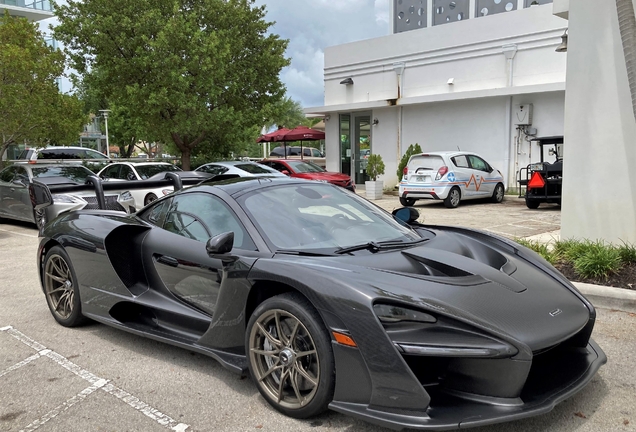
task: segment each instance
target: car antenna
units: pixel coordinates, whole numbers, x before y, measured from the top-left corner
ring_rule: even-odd
[[[460,147],[458,146],[457,145],[458,151],[461,151]]]

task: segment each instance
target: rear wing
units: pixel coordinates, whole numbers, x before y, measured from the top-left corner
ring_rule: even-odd
[[[65,193],[71,193],[89,191],[94,191],[97,199],[99,209],[106,209],[106,204],[104,196],[104,191],[147,189],[172,186],[175,192],[181,190],[185,186],[190,186],[209,181],[215,182],[240,177],[236,175],[224,174],[215,176],[207,173],[178,171],[180,172],[166,172],[164,179],[158,180],[142,180],[115,182],[105,182],[96,175],[92,175],[88,177],[85,185],[71,185],[67,184],[53,185],[47,185],[34,179],[29,186],[29,191],[32,204],[35,210],[41,210],[53,204],[52,194]]]

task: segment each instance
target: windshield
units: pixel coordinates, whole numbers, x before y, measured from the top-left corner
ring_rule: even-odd
[[[174,165],[166,165],[160,164],[162,165],[145,165],[135,166],[135,168],[141,178],[141,179],[145,180],[159,173],[168,172],[181,171],[181,169]]]
[[[305,251],[320,249],[328,249],[333,252],[341,248],[372,242],[394,241],[399,242],[408,242],[422,239],[415,232],[395,221],[392,216],[362,199],[338,187],[324,184],[313,184],[309,182],[305,185],[283,185],[260,190],[240,198],[245,209],[261,233],[274,249]]]
[[[308,173],[325,172],[326,170],[315,164],[311,162],[296,161],[292,161],[288,160],[287,162],[290,167],[297,173]]]
[[[32,168],[32,173],[34,178],[51,177],[64,177],[69,179],[76,183],[83,184],[86,182],[86,177],[95,174],[83,166],[77,165],[72,166],[54,167],[40,167]]]

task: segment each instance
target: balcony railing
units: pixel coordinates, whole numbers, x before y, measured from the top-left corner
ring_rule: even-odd
[[[52,11],[52,5],[50,0],[0,0],[0,5],[5,5],[21,7],[38,10],[47,11]]]

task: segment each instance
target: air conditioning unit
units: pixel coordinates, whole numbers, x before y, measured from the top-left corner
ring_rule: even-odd
[[[526,126],[532,125],[533,113],[533,104],[520,104],[515,106],[513,117],[513,121],[515,125]]]

